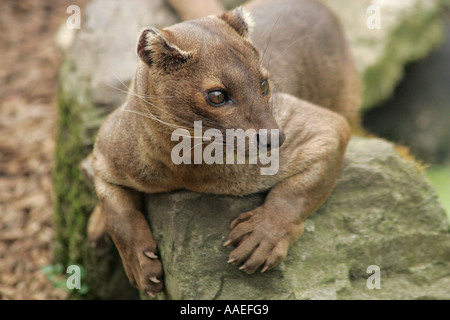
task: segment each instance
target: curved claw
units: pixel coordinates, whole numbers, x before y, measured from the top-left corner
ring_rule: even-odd
[[[254,213],[251,211],[249,212],[243,213],[238,216],[232,223],[231,225],[231,229],[233,229],[239,224],[248,220],[252,217]]]
[[[232,242],[231,240],[227,240],[223,245],[225,247],[229,246],[233,243]]]
[[[152,276],[154,277],[150,277],[150,281],[151,281],[156,284],[160,283],[160,279],[159,281],[156,276]]]
[[[144,254],[149,258],[154,259],[158,259],[158,256],[153,252],[149,251],[145,251]]]

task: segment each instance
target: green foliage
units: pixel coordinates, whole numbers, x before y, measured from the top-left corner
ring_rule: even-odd
[[[86,296],[89,291],[89,286],[85,282],[86,276],[87,274],[84,268],[80,265],[80,275],[81,289],[69,289],[67,285],[67,281],[70,274],[65,273],[66,268],[60,263],[52,265],[47,265],[42,267],[41,271],[47,278],[52,284],[53,288],[59,288],[64,291],[70,293],[71,296],[75,298],[80,299]]]
[[[78,290],[72,297],[81,297],[89,299],[104,298],[132,298],[136,296],[136,291],[130,286],[123,270],[119,256],[114,246],[103,248],[97,250],[92,248],[87,236],[87,226],[90,215],[98,202],[93,187],[84,180],[80,168],[80,164],[91,152],[96,133],[101,121],[97,120],[104,114],[92,114],[94,108],[89,104],[88,91],[78,82],[73,80],[76,67],[70,59],[63,64],[60,77],[65,80],[61,82],[58,94],[58,106],[59,110],[58,129],[56,144],[55,163],[53,172],[54,204],[54,258],[57,264],[66,265],[82,265],[85,273],[84,283],[89,286],[89,291]],[[55,285],[61,284],[54,278]],[[58,274],[59,268],[53,273]]]
[[[436,191],[446,212],[450,224],[450,163],[446,166],[433,166],[427,169],[426,174],[430,180]]]
[[[57,264],[52,267],[48,266],[43,271],[52,276],[52,281],[55,286],[65,287],[65,279],[60,279],[56,275],[61,275],[61,266],[75,264],[85,266],[84,273],[88,283],[91,276],[96,276],[90,270],[87,277],[85,269],[89,270],[94,267],[92,251],[87,240],[87,224],[89,216],[96,204],[96,198],[91,186],[84,181],[79,166],[80,162],[89,154],[90,150],[82,141],[81,126],[81,107],[77,102],[64,92],[65,87],[61,86],[58,93],[58,106],[59,110],[58,129],[56,144],[55,164],[53,169],[54,207],[53,221],[55,234],[54,257]],[[73,297],[80,297],[88,294],[86,285],[84,289],[73,292]]]
[[[434,48],[442,43],[443,35],[443,25],[441,20],[436,18],[440,11],[424,12],[417,13],[389,34],[390,40],[381,59],[375,64],[367,68],[363,73],[364,90],[363,97],[363,108],[368,109],[387,99],[391,95],[396,83],[400,81],[403,76],[403,69],[404,65],[421,59],[425,56]],[[418,47],[416,39],[420,39],[420,45]]]
[[[68,100],[60,91],[58,100],[59,112],[57,146],[53,176],[53,183],[55,195],[54,212],[54,219],[56,235],[55,257],[58,262],[64,263],[70,261],[80,262],[87,258],[89,254],[86,241],[87,223],[89,215],[95,206],[94,196],[91,189],[83,179],[79,167],[80,162],[87,156],[89,151],[83,145],[80,138],[80,131],[79,127],[80,121],[77,116],[78,106],[73,100]]]

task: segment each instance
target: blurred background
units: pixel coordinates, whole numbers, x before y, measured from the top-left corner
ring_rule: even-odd
[[[426,173],[437,191],[450,219],[450,11],[447,7],[442,14],[445,25],[445,34],[444,43],[436,50],[423,60],[406,67],[404,78],[388,101],[364,114],[364,125],[366,129],[376,135],[398,143],[408,147],[413,155],[426,166]]]
[[[0,7],[0,247],[0,299],[64,299],[68,293],[53,287],[40,268],[52,262],[53,232],[52,228],[53,194],[51,177],[55,147],[55,137],[58,118],[56,100],[58,72],[63,55],[54,42],[55,34],[62,23],[67,18],[66,9],[74,1],[22,0],[0,0]],[[79,6],[83,6],[88,0],[76,1]]]
[[[50,281],[43,270],[52,265],[53,236],[52,221],[53,206],[52,169],[54,163],[55,139],[58,117],[56,96],[58,89],[58,72],[64,56],[63,52],[54,42],[59,28],[69,15],[65,12],[69,5],[76,4],[83,10],[88,0],[67,1],[31,0],[0,0],[0,248],[0,299],[64,299],[69,297],[68,293],[57,286],[58,279]],[[426,173],[435,187],[450,218],[450,37],[450,13],[448,9],[441,14],[446,24],[445,42],[426,58],[407,67],[403,79],[389,100],[365,113],[363,117],[365,129],[374,134],[407,146],[412,154],[427,167]]]

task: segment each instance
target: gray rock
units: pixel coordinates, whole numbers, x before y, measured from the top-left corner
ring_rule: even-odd
[[[450,109],[449,105],[450,95],[450,10],[445,14],[446,34],[445,41],[442,46],[425,59],[407,68],[405,80],[396,88],[395,95],[380,107],[370,110],[365,116],[365,127],[375,134],[396,142],[401,143],[409,147],[414,155],[428,163],[439,164],[445,164],[450,158],[450,130],[448,130],[448,121],[450,117]]]
[[[399,156],[393,145],[382,140],[355,138],[351,141],[346,157],[344,167],[336,187],[331,196],[321,208],[308,219],[305,233],[291,248],[285,262],[268,273],[249,275],[239,271],[237,267],[226,263],[231,249],[221,246],[228,236],[230,222],[240,213],[254,208],[262,203],[264,195],[257,195],[241,198],[197,194],[190,191],[148,196],[148,208],[149,216],[160,250],[165,272],[166,298],[173,299],[417,299],[425,298],[450,299],[450,236],[448,222],[433,190],[415,164]],[[381,269],[381,289],[368,290],[367,281],[371,274],[366,271],[373,264]]]
[[[84,134],[85,143],[92,142],[93,138],[105,115],[125,101],[128,87],[135,73],[138,60],[136,52],[136,44],[139,33],[145,26],[152,25],[158,27],[163,27],[171,25],[177,22],[177,18],[164,0],[134,0],[125,2],[118,0],[93,0],[84,11],[81,30],[78,32],[72,48],[68,52],[61,73],[61,89],[65,99],[73,99],[83,108],[80,112]]]
[[[83,265],[87,275],[86,281],[90,289],[87,298],[130,298],[138,296],[127,280],[114,247],[107,250],[92,250],[86,234],[88,217],[95,207],[96,197],[92,187],[84,181],[79,169],[79,164],[91,152],[97,131],[107,114],[125,100],[127,88],[135,72],[137,61],[135,49],[140,29],[148,25],[163,27],[177,22],[175,15],[163,0],[131,0],[126,2],[118,0],[92,0],[84,10],[80,29],[77,33],[73,45],[68,51],[60,73],[58,100],[59,113],[53,185],[55,195],[54,218],[55,241],[54,254],[56,262]]]
[[[432,0],[364,1],[344,0],[340,1],[328,0],[322,0],[334,11],[341,20],[347,33],[359,69],[363,77],[364,89],[364,109],[370,108],[389,98],[392,94],[395,87],[403,77],[404,66],[413,61],[420,60],[429,54],[435,47],[441,43],[443,36],[443,26],[440,18],[441,6],[441,0]],[[379,8],[380,18],[380,29],[370,27],[374,21],[371,16],[376,13],[375,8]]]

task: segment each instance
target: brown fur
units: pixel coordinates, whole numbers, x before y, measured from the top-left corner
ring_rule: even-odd
[[[166,0],[173,8],[181,19],[185,21],[200,18],[211,14],[215,14],[217,15],[223,13],[225,10],[223,6],[219,1],[203,0],[188,0],[190,1],[182,0]]]
[[[244,195],[270,190],[263,205],[251,212],[244,213],[234,221],[227,245],[235,245],[229,259],[246,272],[253,273],[260,267],[265,271],[274,267],[284,259],[290,245],[302,234],[305,219],[323,203],[334,187],[350,135],[348,122],[357,125],[359,102],[359,82],[346,41],[336,18],[318,2],[311,0],[257,0],[244,7],[251,12],[254,22],[241,10],[182,23],[160,30],[150,28],[143,31],[138,43],[139,66],[126,103],[109,116],[99,132],[93,154],[94,179],[106,227],[121,255],[126,272],[132,284],[152,295],[162,289],[163,268],[157,257],[157,246],[142,212],[140,193],[168,192],[181,189],[214,194]],[[193,129],[193,121],[203,121],[204,126],[220,129],[282,129],[279,172],[271,176],[261,176],[260,165],[175,165],[171,160],[171,151],[177,142],[171,142],[170,135],[177,128]],[[233,100],[222,107],[212,107],[205,97],[210,90],[225,89]],[[261,94],[261,82],[270,78],[271,89],[268,95]]]

